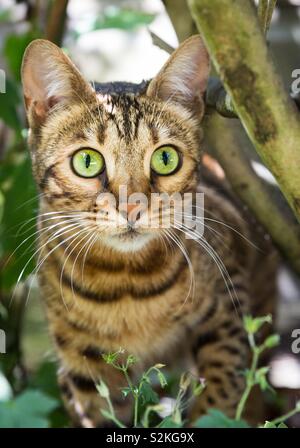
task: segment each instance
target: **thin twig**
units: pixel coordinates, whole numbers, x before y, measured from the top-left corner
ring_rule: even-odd
[[[257,12],[259,21],[264,34],[266,33],[266,25],[268,16],[269,0],[259,0],[258,8]]]
[[[267,18],[266,23],[266,33],[268,32],[271,22],[273,14],[277,1],[278,0],[269,0],[269,5]]]
[[[150,37],[151,35],[153,45],[154,45],[165,51],[169,54],[172,54],[174,51],[176,49],[167,43],[155,33],[149,29]]]
[[[57,44],[57,45],[61,45],[62,40],[65,28],[65,24],[67,13],[66,14],[68,4],[68,0],[53,0],[48,21],[47,22],[45,36],[47,39]]]

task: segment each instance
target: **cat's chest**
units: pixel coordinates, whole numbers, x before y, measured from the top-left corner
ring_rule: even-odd
[[[165,350],[170,345],[179,342],[184,332],[184,327],[180,328],[178,324],[178,316],[182,309],[181,299],[180,294],[173,294],[173,298],[162,297],[158,297],[148,300],[139,300],[128,295],[117,303],[103,304],[99,307],[93,306],[83,307],[77,303],[70,312],[76,320],[80,319],[86,325],[93,329],[93,334],[99,345],[107,351],[113,351],[117,350],[121,347],[130,353],[143,357],[145,353],[145,347],[149,348],[147,355],[153,354],[153,355]]]

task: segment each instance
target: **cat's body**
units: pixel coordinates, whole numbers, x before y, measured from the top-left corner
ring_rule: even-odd
[[[241,208],[217,179],[212,182],[199,169],[201,137],[200,121],[203,114],[202,96],[208,74],[207,56],[199,38],[195,37],[183,44],[155,80],[138,86],[119,83],[98,86],[97,96],[62,53],[49,43],[38,41],[29,48],[23,67],[24,92],[31,129],[30,139],[34,174],[42,193],[39,217],[41,259],[40,280],[51,332],[56,346],[60,364],[59,378],[67,406],[75,422],[84,426],[107,425],[98,409],[105,406],[95,388],[95,382],[101,377],[109,385],[118,417],[128,423],[131,417],[130,404],[121,398],[120,387],[125,384],[122,375],[104,362],[100,353],[115,352],[121,347],[139,358],[142,370],[156,363],[179,365],[185,362],[200,377],[206,378],[207,388],[194,405],[192,412],[193,418],[212,407],[220,408],[232,416],[244,386],[244,380],[240,373],[249,363],[247,341],[242,326],[242,313],[264,314],[272,309],[273,280],[267,272],[273,274],[273,256],[251,223],[244,219]],[[119,185],[126,185],[128,193],[141,192],[148,197],[154,192],[204,192],[205,210],[205,240],[196,241],[184,238],[186,229],[148,230],[142,225],[143,214],[136,219],[137,230],[122,231],[108,226],[103,217],[98,221],[99,205],[97,199],[99,192],[108,191],[117,197]],[[93,148],[104,156],[106,168],[97,178],[83,179],[70,170],[70,157],[80,148]],[[150,160],[154,150],[170,144],[181,150],[181,164],[174,174],[160,177],[150,171]],[[36,51],[44,53],[47,61],[45,70],[34,65]],[[217,266],[213,249],[226,268]],[[249,239],[260,247],[260,252],[244,239]],[[195,284],[191,283],[192,270]]]

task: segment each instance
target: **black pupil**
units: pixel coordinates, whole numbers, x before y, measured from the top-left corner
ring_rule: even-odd
[[[162,159],[165,166],[168,164],[169,160],[169,154],[165,151],[163,151],[162,155]]]
[[[85,157],[85,165],[87,169],[89,168],[91,161],[91,157],[88,153]]]

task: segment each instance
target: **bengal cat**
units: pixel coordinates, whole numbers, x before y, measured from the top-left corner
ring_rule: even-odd
[[[232,417],[244,386],[244,379],[240,372],[248,365],[248,348],[241,317],[243,313],[264,313],[272,308],[271,293],[273,288],[272,257],[261,239],[258,243],[259,251],[248,240],[256,242],[256,225],[243,216],[242,207],[223,183],[201,167],[202,137],[201,123],[204,113],[204,97],[210,69],[209,57],[199,36],[194,36],[181,44],[153,80],[139,84],[122,83],[88,84],[63,51],[44,39],[33,41],[26,50],[21,70],[26,108],[30,128],[29,141],[34,176],[41,193],[38,218],[39,236],[39,280],[50,328],[60,364],[58,375],[65,404],[75,424],[85,426],[110,426],[98,410],[105,406],[95,388],[95,382],[101,377],[109,385],[117,415],[123,422],[130,424],[131,404],[120,398],[120,388],[125,383],[120,373],[105,363],[100,354],[117,351],[120,347],[139,358],[143,369],[157,362],[177,366],[182,365],[185,360],[198,376],[206,379],[207,387],[189,411],[191,420],[204,413],[211,407],[219,408]],[[151,213],[150,206],[129,219],[136,206],[128,203],[124,211],[118,198],[120,186],[126,186],[127,194],[142,193],[149,199],[152,193],[204,193],[204,236],[183,225],[176,225],[172,203],[168,209],[172,217],[171,228],[145,226],[145,217]],[[117,201],[106,208],[96,200],[102,192],[110,192]],[[159,208],[159,220],[166,210]]]

